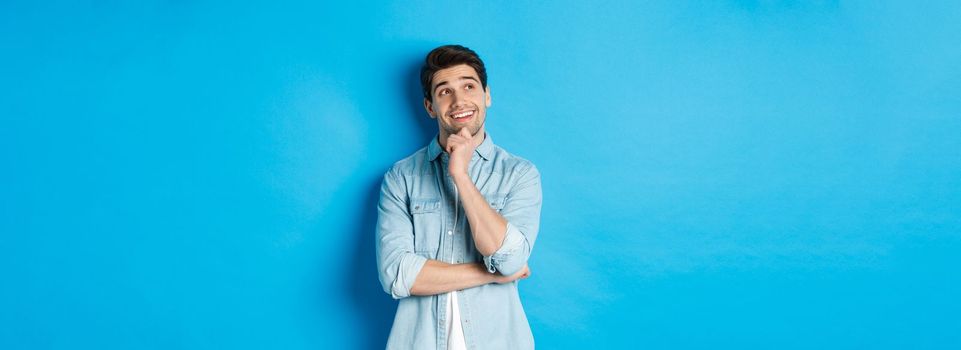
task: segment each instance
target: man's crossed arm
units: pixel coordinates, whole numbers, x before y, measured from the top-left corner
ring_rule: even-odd
[[[427,260],[418,274],[409,294],[422,296],[446,293],[452,291],[457,291],[491,283],[508,283],[515,280],[527,278],[530,274],[529,269],[526,267],[513,275],[507,276],[499,274],[493,274],[487,271],[483,264],[479,263],[450,264],[436,260]]]

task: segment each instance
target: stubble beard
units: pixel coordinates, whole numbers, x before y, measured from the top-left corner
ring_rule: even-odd
[[[458,126],[442,123],[441,124],[445,132],[449,135],[457,134],[462,128],[467,128],[472,137],[476,136],[480,129],[482,124],[477,122],[476,119],[470,123],[466,126]]]

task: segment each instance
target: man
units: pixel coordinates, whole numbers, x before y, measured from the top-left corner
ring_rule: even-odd
[[[425,110],[437,121],[439,132],[429,145],[393,165],[384,176],[379,202],[376,246],[379,278],[384,290],[399,302],[387,349],[530,349],[534,347],[533,337],[518,295],[517,282],[531,275],[527,263],[538,232],[541,203],[540,174],[531,162],[512,155],[494,144],[484,128],[487,108],[492,104],[484,64],[474,51],[459,45],[437,47],[427,55],[421,74]]]

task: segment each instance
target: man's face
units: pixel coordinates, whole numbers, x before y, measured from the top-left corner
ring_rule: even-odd
[[[428,113],[433,118],[437,118],[441,138],[445,139],[448,135],[455,134],[462,128],[467,127],[471,135],[476,135],[483,127],[486,115],[486,108],[490,106],[491,101],[489,87],[483,90],[478,76],[473,68],[465,64],[461,64],[437,71],[433,76],[431,93],[433,101],[425,99],[424,103]]]

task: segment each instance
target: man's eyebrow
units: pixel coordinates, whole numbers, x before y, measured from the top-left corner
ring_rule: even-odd
[[[459,77],[459,80],[463,80],[467,79],[468,80],[472,80],[478,83],[477,79],[472,76],[463,76]],[[438,88],[444,85],[448,84],[448,81],[442,81],[436,85],[435,86],[433,90],[436,91],[437,89]]]

